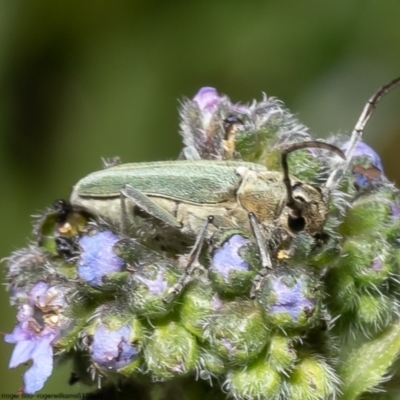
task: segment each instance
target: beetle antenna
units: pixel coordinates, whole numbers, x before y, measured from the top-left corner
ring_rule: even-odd
[[[344,160],[337,169],[332,172],[327,181],[325,187],[328,192],[332,191],[340,182],[348,168],[351,161],[354,150],[361,139],[363,132],[365,126],[381,98],[400,83],[400,76],[380,88],[368,101],[365,105],[361,114],[352,132],[346,154],[345,162]]]
[[[293,197],[293,193],[289,173],[289,168],[287,160],[288,154],[294,151],[306,148],[314,148],[325,149],[333,152],[337,154],[345,160],[345,154],[337,147],[333,145],[324,142],[316,141],[306,141],[292,144],[281,151],[281,163],[283,170],[283,181],[285,185],[286,189],[287,196],[286,201],[286,206],[296,212],[298,217],[301,217],[302,204]]]

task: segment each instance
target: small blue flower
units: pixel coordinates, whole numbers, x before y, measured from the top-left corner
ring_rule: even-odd
[[[52,372],[53,366],[53,344],[59,337],[61,329],[66,327],[69,323],[69,319],[65,318],[61,313],[66,305],[65,296],[65,288],[58,286],[51,287],[45,282],[39,281],[32,288],[28,295],[28,304],[24,304],[20,307],[17,317],[19,323],[14,329],[12,333],[4,335],[4,340],[8,343],[16,344],[9,363],[9,368],[13,368],[32,359],[33,365],[24,373],[24,392],[31,394],[41,389]]]
[[[229,238],[226,242],[224,242],[220,249],[215,252],[212,258],[212,262],[211,269],[221,275],[225,281],[228,281],[228,277],[230,272],[234,270],[241,271],[249,271],[250,267],[249,263],[245,260],[239,255],[239,251],[241,247],[250,243],[250,241],[239,234],[235,234]]]
[[[368,145],[364,142],[360,141],[355,148],[353,154],[353,158],[358,157],[369,157],[373,165],[381,171],[383,172],[383,166],[380,158],[378,154]],[[349,141],[347,141],[342,147],[342,151],[347,151],[348,145],[349,145]]]
[[[312,301],[303,295],[303,284],[301,280],[298,280],[295,285],[291,286],[285,284],[280,277],[271,281],[273,291],[276,297],[276,299],[274,303],[270,305],[269,310],[272,313],[288,313],[296,322],[301,312],[307,309],[312,310],[314,309],[314,305]]]
[[[361,187],[371,183],[379,182],[385,177],[382,163],[380,158],[378,154],[369,146],[365,142],[360,141],[355,148],[353,154],[353,160],[359,157],[368,158],[370,161],[370,165],[365,166],[360,164],[355,164],[352,169],[357,185]],[[343,145],[341,149],[345,152],[348,150],[349,141]]]
[[[126,366],[136,359],[139,353],[138,349],[130,343],[131,328],[126,325],[117,330],[108,330],[105,326],[101,325],[97,327],[93,336],[93,342],[91,346],[91,357],[93,361],[101,367],[113,370],[117,370]]]
[[[116,242],[120,240],[118,236],[109,231],[104,231],[102,232],[98,232],[92,235],[85,235],[79,240],[79,244],[82,250],[78,264],[78,276],[92,286],[97,287],[102,286],[102,278],[108,274],[121,271],[124,265],[124,261],[114,253],[113,248]]]

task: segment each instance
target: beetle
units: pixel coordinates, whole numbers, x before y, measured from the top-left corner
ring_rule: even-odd
[[[321,231],[328,209],[321,190],[306,184],[284,172],[284,180],[280,171],[270,171],[262,165],[240,161],[212,161],[208,160],[180,161],[121,164],[90,174],[79,181],[74,187],[70,200],[73,208],[83,210],[115,225],[121,224],[129,225],[143,236],[147,233],[153,236],[158,227],[163,230],[177,230],[181,237],[196,237],[208,216],[213,216],[213,225],[219,229],[238,228],[250,229],[249,213],[252,213],[263,229],[267,231],[278,225],[291,235],[302,230],[314,235]],[[289,152],[306,147],[317,147],[331,150],[344,157],[340,149],[323,142],[306,142],[293,145],[282,154],[282,162],[287,172],[286,156]],[[171,242],[167,247],[175,253],[182,250]],[[210,234],[216,228],[210,227]]]
[[[241,161],[185,160],[144,163],[118,164],[86,176],[74,186],[70,199],[73,208],[85,211],[99,219],[115,225],[122,223],[123,230],[134,234],[152,247],[159,241],[161,250],[176,254],[184,254],[189,246],[194,245],[188,259],[186,270],[189,276],[200,253],[204,238],[209,237],[218,229],[242,228],[252,230],[259,246],[262,263],[261,277],[272,266],[265,243],[275,231],[282,231],[291,236],[301,231],[314,235],[322,231],[328,212],[330,193],[340,182],[349,167],[354,149],[361,138],[363,129],[377,103],[383,95],[400,83],[399,77],[380,89],[367,103],[352,133],[345,157],[341,150],[334,146],[323,142],[313,141],[293,144],[281,152],[282,172],[268,170],[262,165]],[[324,188],[315,188],[289,175],[287,157],[290,152],[308,147],[318,147],[332,151],[346,159],[331,174]]]

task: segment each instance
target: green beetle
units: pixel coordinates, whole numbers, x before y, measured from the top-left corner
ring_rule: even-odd
[[[81,209],[113,225],[129,224],[138,235],[158,236],[158,228],[164,231],[176,231],[181,240],[185,237],[189,238],[188,245],[196,237],[208,216],[214,216],[213,223],[208,230],[210,235],[216,229],[239,228],[250,229],[248,213],[253,213],[262,230],[269,233],[278,226],[290,234],[303,230],[312,234],[321,232],[328,209],[321,191],[291,177],[291,184],[294,200],[303,204],[300,214],[287,205],[286,185],[282,178],[282,173],[277,171],[269,171],[261,165],[237,161],[170,161],[147,163],[120,164],[88,175],[75,185],[70,200],[74,209]],[[176,235],[171,243],[161,245],[167,249],[177,253],[182,250],[176,245]],[[164,242],[168,239],[163,233]]]

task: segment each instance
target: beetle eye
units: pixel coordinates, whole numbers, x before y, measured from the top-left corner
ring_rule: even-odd
[[[294,232],[299,232],[304,230],[305,228],[306,223],[304,218],[302,217],[294,217],[290,215],[288,217],[288,227]]]

